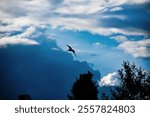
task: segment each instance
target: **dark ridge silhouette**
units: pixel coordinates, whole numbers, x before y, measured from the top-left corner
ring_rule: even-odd
[[[18,96],[18,100],[31,100],[32,99],[30,95],[26,94],[22,94]]]
[[[120,77],[120,86],[117,86],[112,89],[111,88],[110,95],[109,99],[122,100],[145,100],[150,99],[150,73],[144,70],[140,67],[138,67],[134,64],[135,63],[131,64],[127,61],[128,62],[123,62],[123,68],[119,70],[118,69],[118,73]],[[103,95],[102,99],[106,99],[106,96],[108,100],[108,97],[105,95]]]
[[[72,52],[75,56],[76,56],[76,54],[74,48],[73,50],[71,46],[67,45],[69,47],[68,51]]]
[[[68,98],[71,100],[97,100],[98,98],[98,89],[97,89],[98,87],[95,82],[92,81],[93,74],[92,73],[88,71],[88,73],[80,74],[80,78],[75,81],[71,90],[71,95],[68,95]]]

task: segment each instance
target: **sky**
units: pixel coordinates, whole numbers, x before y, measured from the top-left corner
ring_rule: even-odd
[[[13,70],[16,74],[21,72],[14,67],[10,70],[10,66],[2,60],[6,60],[10,61],[10,58],[16,58],[13,62],[20,65],[17,69],[21,69],[22,63],[27,63],[24,65],[25,71],[29,68],[25,65],[30,62],[23,58],[27,58],[28,54],[32,52],[37,54],[31,55],[29,60],[35,59],[34,62],[38,60],[42,61],[42,58],[34,59],[39,56],[46,56],[45,60],[50,60],[49,64],[53,62],[57,64],[60,63],[62,70],[69,66],[65,64],[71,64],[76,66],[71,68],[69,74],[74,74],[72,77],[77,77],[77,74],[90,69],[98,74],[96,80],[101,86],[106,85],[118,85],[118,79],[117,70],[121,68],[121,64],[125,59],[143,68],[148,71],[150,70],[150,6],[150,1],[148,0],[75,0],[5,0],[1,0],[0,5],[0,45],[1,69],[7,72],[8,75]],[[67,51],[67,44],[71,46],[76,51],[77,57]],[[51,68],[53,73],[57,76],[58,73],[56,65],[52,65]],[[51,69],[43,62],[41,62],[36,64],[41,66],[45,69]],[[16,52],[20,53],[25,52],[24,56],[15,54]],[[63,74],[65,78],[67,73],[67,70]],[[73,73],[73,71],[79,69],[76,73]],[[74,81],[68,81],[69,85]],[[1,76],[6,76],[1,72]],[[23,76],[25,72],[19,75]],[[3,53],[7,50],[6,54]],[[18,64],[15,60],[19,61]],[[24,57],[20,59],[17,58]],[[14,66],[16,65],[10,63]],[[75,65],[78,63],[78,66]],[[59,97],[57,96],[52,98]]]

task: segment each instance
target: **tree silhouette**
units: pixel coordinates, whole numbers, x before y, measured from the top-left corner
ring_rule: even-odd
[[[149,74],[145,76],[147,77],[144,81],[144,88],[145,86],[144,91],[145,96],[144,94],[144,99],[150,100],[150,72],[146,73]]]
[[[95,82],[94,83],[92,79],[93,75],[92,73],[88,71],[88,73],[80,74],[80,78],[75,81],[72,88],[71,93],[71,95],[68,95],[68,98],[71,100],[97,100],[98,98],[98,91],[97,87],[98,87]]]
[[[18,98],[20,100],[31,100],[31,96],[27,94],[21,94],[23,95],[19,95]]]
[[[103,100],[109,100],[109,96],[104,92],[103,91],[101,98]]]
[[[120,85],[115,87],[115,88],[112,89],[110,95],[111,93],[111,99],[122,100],[133,100],[146,99],[150,99],[150,73],[149,73],[145,71],[140,67],[136,67],[136,65],[135,64],[131,64],[127,61],[128,62],[123,62],[123,68],[119,70],[118,69],[118,73],[120,77]]]

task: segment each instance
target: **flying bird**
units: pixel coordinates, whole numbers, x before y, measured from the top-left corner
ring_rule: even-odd
[[[72,52],[75,56],[76,56],[76,54],[74,48],[73,50],[71,46],[67,45],[69,47],[68,51]]]

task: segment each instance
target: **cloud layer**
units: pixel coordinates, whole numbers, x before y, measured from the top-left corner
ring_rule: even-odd
[[[126,52],[133,55],[135,57],[140,57],[149,58],[150,56],[150,39],[143,39],[145,40],[135,41],[126,41],[120,44],[118,47],[124,50],[126,51],[124,52]]]
[[[0,30],[1,36],[5,36],[1,34],[3,33],[8,34],[12,31],[22,31],[22,28],[29,26],[36,27],[40,27],[51,26],[51,28],[58,28],[62,30],[88,31],[93,34],[108,36],[113,36],[117,38],[122,35],[127,36],[142,36],[144,38],[149,36],[149,27],[147,27],[150,23],[149,17],[150,13],[148,12],[149,8],[144,6],[149,3],[149,0],[120,0],[122,1],[114,0],[100,0],[102,1],[96,0],[37,0],[20,0],[22,1],[16,0],[1,0],[0,7]],[[147,48],[148,47],[144,46],[145,49],[140,50],[140,54],[138,57],[147,57]],[[131,55],[136,56],[133,51],[131,52],[125,48],[125,42],[121,46],[125,51],[127,50]],[[34,30],[33,28],[28,31]],[[144,54],[143,56],[140,55]],[[18,40],[13,40],[16,41]],[[138,50],[133,50],[136,51]]]
[[[9,24],[10,23],[21,25],[34,24],[49,24],[53,26],[54,27],[62,27],[62,29],[76,30],[83,31],[87,31],[103,35],[110,35],[116,33],[120,33],[128,35],[146,35],[146,31],[142,30],[134,30],[134,27],[131,26],[126,29],[114,27],[110,27],[111,25],[112,24],[107,22],[108,27],[103,27],[103,24],[105,24],[105,20],[112,18],[122,19],[126,15],[114,14],[112,12],[123,10],[122,5],[144,4],[144,3],[148,2],[148,0],[136,1],[123,0],[119,2],[116,0],[107,0],[109,1],[101,0],[103,1],[95,0],[82,1],[74,0],[69,0],[71,1],[65,0],[59,0],[56,2],[49,0],[38,0],[40,1],[32,0],[29,1],[27,0],[18,1],[14,0],[10,1],[6,0],[2,0],[1,5],[0,3],[1,11],[1,21],[6,21],[4,22],[10,21]],[[13,19],[11,21],[9,19]]]
[[[5,38],[0,39],[0,47],[7,47],[9,45],[15,45],[19,44],[24,45],[36,45],[39,43],[33,40],[25,39],[26,38],[22,39],[14,37],[7,37]]]
[[[0,92],[0,99],[17,99],[17,96],[21,94],[29,94],[31,95],[33,99],[67,99],[67,94],[69,94],[72,86],[79,74],[87,72],[88,70],[92,72],[94,74],[94,78],[98,78],[100,77],[100,73],[98,71],[94,71],[89,65],[88,63],[84,61],[80,62],[76,60],[74,60],[72,55],[67,52],[60,49],[57,45],[55,40],[52,40],[48,38],[44,38],[44,31],[43,34],[42,34],[37,37],[36,37],[38,44],[33,40],[30,39],[31,42],[25,42],[24,40],[20,39],[16,39],[11,42],[9,38],[7,44],[7,48],[1,47],[0,50],[0,83],[1,87]],[[1,39],[0,43],[2,44],[3,39]],[[22,45],[22,44],[28,44],[23,46]],[[7,40],[6,38],[5,41]]]

